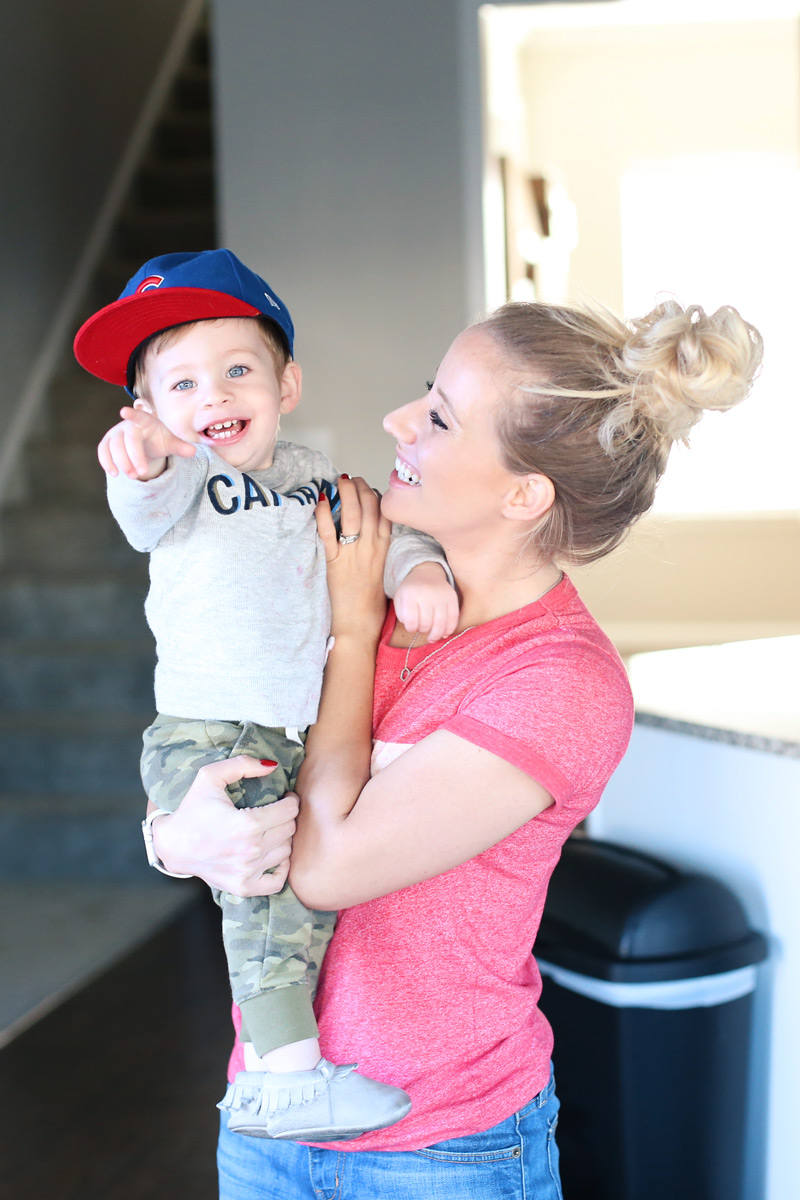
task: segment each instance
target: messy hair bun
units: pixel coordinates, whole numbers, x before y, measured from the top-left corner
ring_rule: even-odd
[[[631,322],[631,334],[622,346],[621,369],[632,381],[630,412],[641,411],[658,425],[670,441],[685,440],[690,430],[706,410],[726,410],[740,402],[748,392],[761,358],[762,342],[758,331],[743,320],[734,308],[726,306],[709,315],[699,306],[691,306],[685,310],[674,300],[659,305],[645,317]],[[626,405],[622,401],[619,406],[621,419]]]
[[[706,409],[726,410],[746,398],[761,362],[762,344],[758,331],[729,306],[708,315],[697,305],[684,310],[676,301],[666,301],[641,319],[625,324],[608,312],[535,303],[514,303],[503,306],[477,326],[491,336],[505,357],[511,384],[509,400],[498,414],[498,431],[507,467],[518,474],[541,473],[552,479],[556,501],[535,534],[538,552],[552,558],[591,563],[617,546],[631,524],[651,506],[673,442],[683,441]]]

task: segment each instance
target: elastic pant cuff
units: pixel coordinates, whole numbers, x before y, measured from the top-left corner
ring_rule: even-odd
[[[252,1042],[258,1055],[263,1055],[270,1051],[297,1041],[318,1037],[319,1032],[312,1005],[310,989],[305,982],[264,992],[243,1001],[239,1005],[242,1015],[242,1037]]]

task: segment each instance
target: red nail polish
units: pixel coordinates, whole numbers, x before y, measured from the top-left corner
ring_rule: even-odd
[[[340,479],[350,480],[350,478],[349,474],[345,473],[340,473]]]
[[[277,761],[267,759],[259,760],[261,764],[266,767],[274,767],[278,765]]]
[[[327,496],[323,494],[319,496],[318,504],[324,503],[329,504],[330,502]]]

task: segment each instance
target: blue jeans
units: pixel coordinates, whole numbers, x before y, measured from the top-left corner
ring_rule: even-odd
[[[417,1151],[347,1152],[303,1146],[294,1142],[252,1138],[228,1132],[224,1113],[218,1149],[220,1200],[562,1200],[555,1133],[559,1105],[552,1075],[547,1087],[519,1112],[482,1133],[444,1141]]]

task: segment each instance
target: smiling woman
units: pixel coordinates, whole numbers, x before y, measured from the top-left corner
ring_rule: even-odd
[[[511,528],[519,532],[541,517],[553,503],[553,489],[548,477],[536,471],[519,476],[504,465],[500,453],[488,456],[486,448],[497,441],[497,423],[507,388],[501,352],[479,326],[461,333],[445,355],[428,395],[391,413],[384,420],[384,430],[396,438],[399,467],[392,473],[382,510],[392,520],[431,532],[449,556],[467,544],[474,545],[476,535],[492,537]],[[520,563],[520,579],[530,576],[529,565]],[[492,503],[500,492],[505,495],[502,506]],[[458,507],[452,504],[455,495],[461,495]]]
[[[342,546],[325,505],[319,505],[318,524],[327,559],[334,643],[327,665],[319,714],[296,785],[302,804],[291,857],[291,884],[307,905],[342,910],[322,970],[316,1008],[323,1050],[409,1092],[413,1110],[398,1124],[348,1141],[314,1140],[310,1147],[271,1138],[244,1146],[223,1120],[219,1157],[222,1200],[290,1195],[300,1200],[337,1187],[344,1200],[484,1196],[561,1198],[554,1131],[558,1107],[550,1071],[551,1031],[537,1004],[542,985],[532,952],[551,871],[570,832],[591,811],[626,748],[632,721],[631,695],[619,657],[588,612],[562,568],[604,554],[650,504],[671,447],[708,407],[728,408],[746,395],[760,360],[760,335],[729,308],[712,315],[667,304],[630,325],[593,312],[526,303],[507,306],[459,336],[444,357],[430,392],[387,416],[384,427],[397,441],[397,463],[380,506],[364,480],[341,481],[342,525],[359,539]],[[381,581],[389,517],[434,535],[446,550],[461,601],[457,624],[445,638],[423,646],[400,604],[385,617]],[[157,826],[158,852],[167,864],[214,879],[209,814],[226,806],[220,780],[211,768],[201,771],[178,812]],[[231,1078],[245,1110],[260,1104],[247,1090],[240,1045],[231,1060]],[[259,869],[243,873],[241,888],[254,896],[264,885]]]

